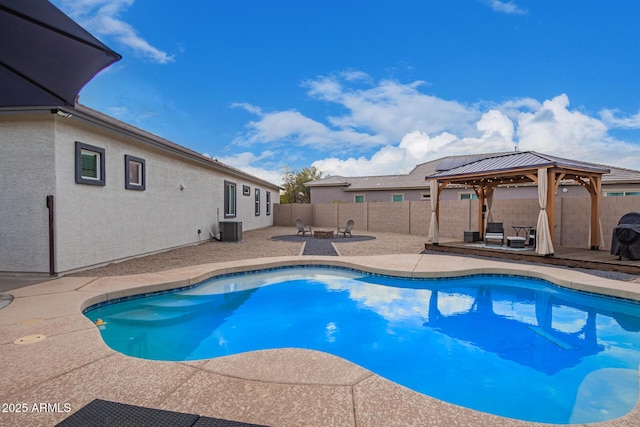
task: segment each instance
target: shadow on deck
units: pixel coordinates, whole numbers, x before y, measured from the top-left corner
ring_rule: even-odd
[[[425,250],[454,254],[461,254],[481,256],[503,259],[541,263],[559,266],[621,272],[629,274],[640,275],[640,262],[626,259],[619,260],[617,256],[611,255],[608,250],[591,250],[586,248],[556,247],[554,256],[545,256],[537,254],[530,246],[523,249],[511,249],[506,246],[492,245],[486,245],[482,242],[469,243],[463,242],[442,242],[436,245],[425,243]]]

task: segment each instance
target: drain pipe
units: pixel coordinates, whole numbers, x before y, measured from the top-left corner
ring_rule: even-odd
[[[48,217],[49,251],[49,272],[50,276],[56,276],[55,267],[55,251],[54,228],[54,196],[49,194],[46,198],[46,205],[48,209]]]

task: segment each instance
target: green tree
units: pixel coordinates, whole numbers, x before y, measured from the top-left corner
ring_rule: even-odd
[[[323,173],[314,166],[305,168],[299,171],[293,171],[286,166],[283,170],[284,191],[280,198],[280,203],[286,204],[289,203],[310,203],[310,189],[304,185],[305,183],[321,179],[323,177]]]

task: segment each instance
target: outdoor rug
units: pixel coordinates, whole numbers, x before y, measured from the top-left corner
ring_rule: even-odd
[[[324,239],[322,238],[315,238],[312,236],[281,235],[272,237],[272,239],[284,241],[306,243],[302,255],[313,255],[336,256],[338,255],[333,247],[332,242],[343,242],[354,243],[376,239],[372,236],[363,236],[343,237],[337,237]]]
[[[487,245],[484,243],[477,243],[475,244],[465,244],[465,246],[471,247],[491,249],[509,251],[519,252],[526,251],[533,251],[535,247],[528,246],[530,247],[519,248],[511,247],[504,245],[505,246],[493,245]]]
[[[98,399],[97,398],[55,426],[58,427],[85,427],[89,426],[96,427],[267,427],[258,425],[207,417],[202,417],[198,415],[148,408]]]

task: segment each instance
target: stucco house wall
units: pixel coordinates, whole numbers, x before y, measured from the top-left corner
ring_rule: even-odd
[[[5,118],[0,117],[0,137],[2,142],[0,156],[0,270],[25,271],[48,271],[48,210],[46,206],[46,195],[55,193],[55,169],[53,165],[55,154],[53,123],[53,117],[20,118],[20,117]]]
[[[312,187],[311,192],[311,203],[315,203],[319,204],[326,203],[355,203],[355,196],[364,196],[366,202],[391,202],[394,195],[403,195],[403,201],[419,201],[425,199],[424,195],[429,195],[429,188],[425,185],[424,189],[408,189],[386,190],[373,190],[347,191],[342,187]]]
[[[354,203],[356,195],[364,196],[365,202],[391,202],[393,195],[400,194],[404,195],[404,201],[420,201],[429,200],[429,189],[427,185],[423,188],[412,188],[393,190],[375,190],[347,191],[345,187],[311,186],[311,203],[315,204],[332,203]],[[537,185],[520,185],[516,187],[500,187],[495,190],[494,200],[537,198]],[[473,189],[453,186],[443,189],[439,200],[461,200],[461,195],[474,193]],[[604,183],[602,192],[621,191],[640,191],[640,185],[636,183],[622,184],[610,184]],[[581,186],[576,184],[561,186],[560,191],[565,188],[564,197],[589,197],[587,191]]]
[[[182,154],[165,148],[162,142],[152,141],[141,131],[101,125],[97,122],[42,113],[18,116],[0,116],[0,177],[3,183],[0,195],[0,272],[17,273],[49,273],[47,194],[53,195],[55,202],[55,271],[61,273],[200,242],[210,238],[210,232],[219,221],[241,221],[244,231],[273,225],[273,204],[278,202],[278,186],[193,153]],[[105,149],[105,186],[75,183],[76,141]],[[133,190],[125,188],[125,154],[145,160],[145,190]],[[236,217],[224,218],[224,201],[225,181],[236,183]],[[255,189],[260,191],[260,214],[256,215]],[[271,195],[270,210],[266,205],[268,191]],[[248,187],[249,195],[243,196],[243,185]],[[12,189],[8,182],[21,183]],[[25,167],[25,158],[29,159],[29,167]]]

